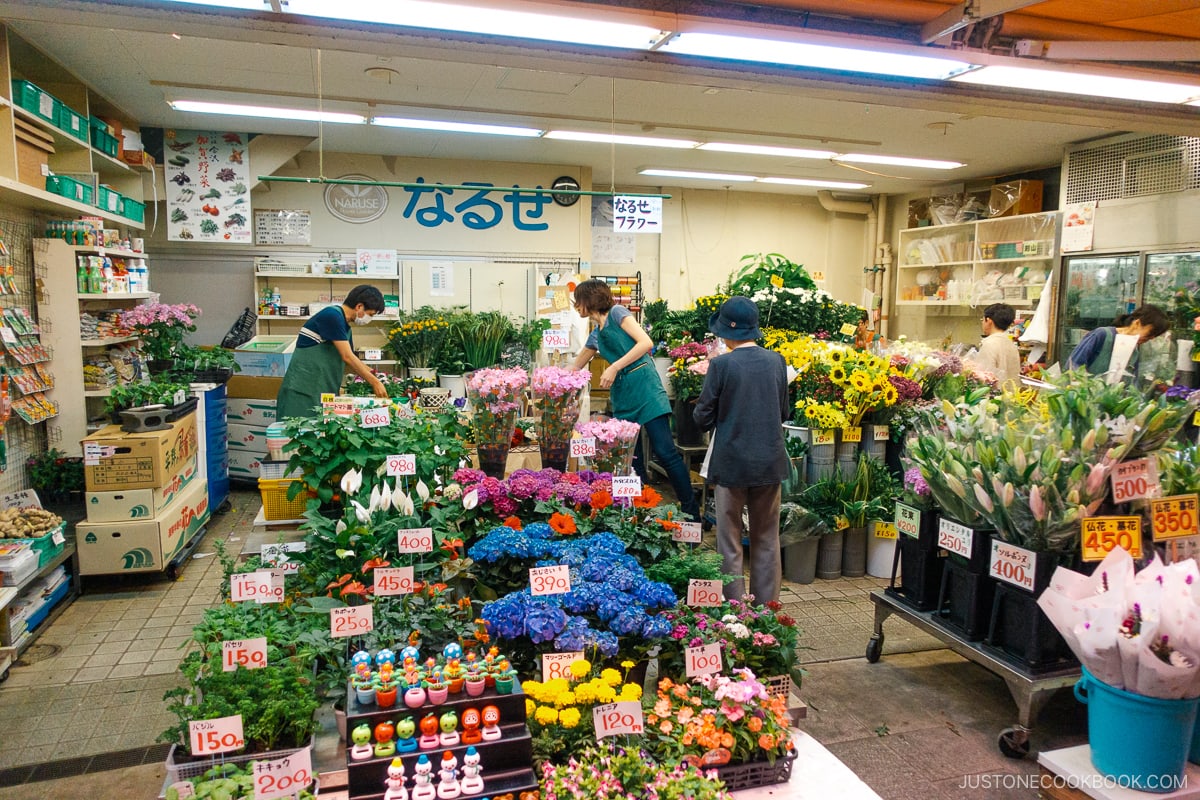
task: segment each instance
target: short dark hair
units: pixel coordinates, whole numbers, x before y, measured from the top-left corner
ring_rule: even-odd
[[[346,296],[343,305],[353,309],[359,304],[363,305],[365,310],[381,313],[385,310],[385,303],[381,291],[376,287],[364,284],[354,287]]]
[[[868,322],[870,319],[870,313],[867,309],[863,309],[860,318],[860,322]]]
[[[1170,329],[1171,325],[1170,319],[1162,309],[1155,305],[1147,304],[1139,307],[1130,313],[1119,316],[1113,322],[1113,327],[1125,327],[1136,321],[1152,329],[1152,334],[1150,338],[1156,338]]]
[[[1013,307],[1004,303],[996,303],[987,307],[984,311],[984,319],[991,319],[995,326],[1002,331],[1007,330],[1012,324],[1015,319],[1015,311]]]
[[[596,279],[588,279],[577,285],[574,291],[575,302],[581,305],[589,313],[593,312],[606,313],[611,309],[614,303],[612,293],[608,285],[603,281]]]

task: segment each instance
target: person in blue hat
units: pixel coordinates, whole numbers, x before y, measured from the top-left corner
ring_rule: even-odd
[[[738,577],[723,587],[726,599],[740,599],[744,593],[742,531],[743,508],[748,509],[750,552],[750,591],[759,603],[778,601],[781,582],[779,527],[782,481],[789,476],[789,461],[785,451],[782,424],[792,416],[788,402],[786,364],[781,354],[759,347],[758,309],[747,297],[736,296],[726,300],[709,321],[709,330],[723,340],[729,352],[712,359],[693,417],[704,430],[713,430],[707,477],[715,486],[714,493],[718,552],[723,556],[723,572]]]

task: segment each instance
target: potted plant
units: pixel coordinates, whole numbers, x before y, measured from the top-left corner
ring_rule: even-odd
[[[509,317],[500,311],[485,311],[461,315],[456,321],[454,332],[458,337],[464,357],[467,371],[484,369],[498,364],[505,344],[513,338],[517,330]]]
[[[862,577],[866,571],[867,547],[867,521],[884,518],[890,503],[890,497],[885,497],[891,490],[890,480],[885,483],[886,468],[880,460],[863,453],[858,456],[856,469],[851,478],[841,482],[843,514],[848,524],[844,537],[842,571],[843,577]]]
[[[388,331],[388,348],[395,358],[407,367],[410,377],[430,379],[436,377],[435,361],[443,349],[450,332],[450,316],[443,311],[424,305],[411,315],[400,321]]]
[[[177,354],[181,352],[185,335],[196,330],[195,321],[202,311],[193,304],[167,304],[154,302],[142,304],[121,312],[120,325],[133,330],[140,337],[142,349],[150,360],[151,372],[169,370]]]
[[[673,362],[668,370],[668,380],[674,396],[675,428],[676,440],[681,446],[700,446],[704,444],[704,433],[695,423],[693,417],[695,402],[700,395],[709,364],[709,346],[703,342],[692,341],[689,337],[673,345],[668,353]]]
[[[233,350],[220,347],[192,347],[182,344],[174,356],[174,366],[171,371],[172,377],[184,383],[198,382],[203,383],[226,383],[235,372],[240,372],[240,365],[236,362]]]
[[[449,691],[440,667],[434,667],[433,669],[426,672],[426,676],[423,684],[425,689],[427,700],[434,705],[439,705],[447,701]]]
[[[113,387],[105,400],[105,409],[114,424],[122,423],[120,411],[150,405],[174,406],[177,398],[182,394],[186,403],[189,396],[188,385],[162,379],[155,379],[148,382],[126,384]]]
[[[79,521],[84,515],[84,466],[82,458],[69,456],[64,452],[52,448],[44,452],[34,454],[26,460],[26,471],[31,487],[36,491],[44,507],[58,514],[69,522]]]

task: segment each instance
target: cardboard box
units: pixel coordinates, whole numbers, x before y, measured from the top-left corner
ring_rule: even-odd
[[[19,182],[41,189],[45,189],[45,182],[48,171],[48,157],[56,152],[53,139],[49,134],[32,123],[20,117],[13,117],[17,158],[17,177]]]
[[[276,420],[276,402],[273,396],[270,400],[240,397],[227,399],[227,420],[231,423],[240,423],[265,427]]]
[[[138,434],[125,433],[119,426],[111,425],[82,440],[86,490],[92,492],[164,487],[188,462],[195,459],[198,452],[196,419],[194,411],[164,430]]]
[[[996,185],[991,188],[988,205],[990,217],[1002,217],[1041,212],[1043,199],[1043,182],[1039,180],[1020,180]]]
[[[227,440],[230,451],[238,450],[256,453],[263,457],[267,454],[266,427],[230,423],[228,427]]]
[[[172,503],[164,513],[150,519],[97,523],[90,522],[77,524],[76,530],[80,575],[161,571],[210,518],[207,481],[193,481],[178,499]]]
[[[238,375],[233,375],[226,385],[227,397],[230,404],[236,399],[254,399],[275,401],[282,383],[282,377],[269,377]]]
[[[87,522],[115,522],[155,517],[164,513],[173,501],[179,498],[199,474],[197,459],[194,455],[184,467],[163,486],[154,488],[136,489],[108,492],[86,492]]]
[[[296,336],[257,336],[234,350],[235,360],[241,368],[241,374],[252,376],[283,377],[290,362],[296,343]]]
[[[152,169],[156,163],[154,157],[148,153],[142,150],[134,150],[126,148],[121,151],[119,157],[126,163],[133,166],[143,166]]]
[[[265,455],[247,450],[229,450],[228,455],[228,469],[229,477],[234,480],[249,481],[256,484],[260,476],[261,462],[266,460]]]

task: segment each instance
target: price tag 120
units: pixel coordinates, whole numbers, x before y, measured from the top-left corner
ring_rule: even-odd
[[[394,568],[377,568],[373,570],[374,580],[374,596],[396,596],[408,594],[413,592],[414,576],[414,570],[412,566]]]
[[[569,667],[574,661],[584,659],[584,651],[553,653],[546,653],[541,655],[542,665],[542,681],[546,682],[558,678],[570,679]]]
[[[569,455],[574,458],[590,458],[596,456],[595,437],[578,437],[570,440],[570,451]]]
[[[271,574],[262,572],[255,572],[251,573],[238,573],[230,576],[230,598],[233,603],[249,601],[260,602],[262,598],[266,598],[266,602],[271,602],[270,598],[272,589]]]
[[[416,459],[415,454],[388,455],[385,462],[388,476],[407,476],[416,474]]]
[[[995,578],[1031,592],[1035,591],[1034,584],[1037,561],[1037,553],[993,538],[991,550],[989,574]]]
[[[330,630],[332,638],[342,638],[362,635],[373,630],[373,606],[369,605],[335,608],[331,609],[330,616]]]
[[[685,651],[685,668],[687,678],[703,675],[722,672],[722,660],[721,647],[719,642],[698,647],[688,647]]]
[[[1198,494],[1178,495],[1151,501],[1151,522],[1154,541],[1162,541],[1200,535],[1197,512],[1198,506]]]
[[[364,409],[359,413],[360,421],[360,427],[366,429],[370,429],[388,426],[391,422],[390,411],[386,406],[381,408],[372,408]]]
[[[702,539],[702,534],[701,523],[697,522],[680,522],[678,530],[673,531],[671,536],[672,540],[678,542],[699,544]]]
[[[719,580],[689,579],[686,601],[687,605],[699,607],[710,607],[720,605],[723,601],[723,583]]]
[[[254,800],[274,800],[280,798],[297,796],[300,790],[308,788],[313,780],[313,774],[311,760],[311,747],[307,747],[297,752],[281,759],[269,761],[256,761],[253,768],[254,790]]]
[[[427,527],[423,528],[399,529],[397,533],[398,552],[403,554],[408,553],[429,553],[433,551],[433,539],[432,528]]]
[[[247,669],[257,669],[267,666],[267,644],[265,636],[253,639],[243,640],[228,640],[222,642],[223,660],[223,671],[227,672],[234,671],[240,667]]]
[[[1084,518],[1081,523],[1082,561],[1101,561],[1117,546],[1124,548],[1136,559],[1142,556],[1140,517],[1121,517],[1112,516]]]
[[[1117,464],[1113,469],[1110,477],[1114,502],[1119,503],[1155,496],[1161,494],[1155,458],[1149,457]]]
[[[242,716],[238,715],[189,722],[189,736],[192,756],[207,756],[241,749],[244,745],[243,723]]]
[[[534,567],[529,570],[531,592],[532,596],[563,594],[571,591],[571,583],[568,565],[554,565],[556,566]]]
[[[642,734],[644,729],[643,711],[640,703],[633,701],[625,701],[597,706],[593,707],[593,719],[597,740],[610,736],[625,734]]]
[[[640,477],[636,475],[629,475],[627,476],[613,476],[612,481],[612,494],[614,498],[633,498],[640,497],[642,493],[642,485]]]

